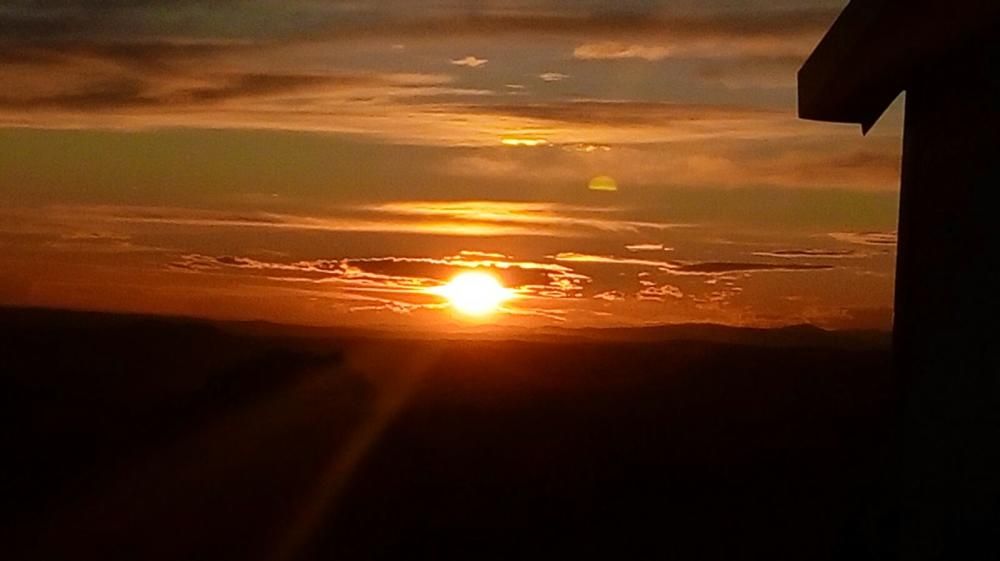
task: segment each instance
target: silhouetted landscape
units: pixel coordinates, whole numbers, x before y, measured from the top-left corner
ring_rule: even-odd
[[[897,384],[892,375],[886,333],[828,332],[808,327],[750,330],[707,325],[540,333],[517,340],[388,336],[365,332],[33,309],[5,309],[0,312],[0,392],[3,414],[3,559],[497,559],[593,557],[647,559],[830,559],[849,546],[858,516],[879,496],[879,480],[893,462]]]

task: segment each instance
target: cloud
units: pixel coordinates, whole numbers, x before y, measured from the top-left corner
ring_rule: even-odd
[[[345,91],[354,95],[364,92],[392,92],[398,95],[421,95],[420,87],[432,88],[450,83],[451,77],[441,75],[326,69],[321,72],[288,72],[291,65],[279,59],[269,60],[256,46],[225,43],[175,43],[160,41],[108,45],[74,42],[11,47],[2,57],[11,65],[0,69],[0,75],[21,85],[0,98],[0,105],[23,109],[35,109],[48,107],[92,110],[108,108],[159,107],[178,109],[246,98],[270,98],[290,94],[330,95]],[[245,58],[247,62],[221,64],[220,59]],[[39,59],[46,62],[37,69]]]
[[[84,232],[73,232],[60,236],[61,240],[70,241],[99,242],[128,242],[132,240],[131,236],[125,234],[113,232],[90,231]]]
[[[422,310],[433,310],[442,309],[447,307],[447,303],[414,303],[395,299],[371,297],[366,299],[367,304],[354,305],[349,308],[349,312],[355,313],[362,312],[389,312],[397,314],[407,315]]]
[[[113,65],[127,69],[140,75],[152,75],[177,72],[195,64],[203,64],[223,56],[257,56],[260,46],[245,42],[226,40],[204,40],[200,41],[160,39],[156,40],[147,39],[119,40],[113,41],[45,38],[31,41],[9,41],[2,43],[5,48],[0,51],[0,62],[25,68],[36,66],[51,69],[60,66],[70,69],[74,66],[107,67]]]
[[[744,272],[787,272],[810,271],[821,271],[834,269],[832,265],[785,263],[752,263],[730,262],[709,262],[700,262],[677,264],[669,270],[675,274],[698,274],[713,275]]]
[[[803,59],[814,48],[817,41],[833,21],[835,14],[825,11],[799,11],[795,12],[761,12],[755,15],[743,14],[738,15],[726,14],[697,18],[670,18],[659,21],[660,29],[647,29],[627,34],[628,40],[621,40],[624,33],[597,39],[591,38],[574,49],[574,57],[580,60],[611,60],[634,59],[654,62],[669,58],[696,58],[711,59],[761,57],[766,58],[795,56]]]
[[[775,250],[754,252],[753,255],[765,257],[794,258],[803,257],[812,258],[836,258],[855,257],[861,255],[854,250],[820,249],[788,249],[786,250]]]
[[[357,71],[357,64],[344,62],[354,51],[362,57],[371,46],[414,41],[451,41],[469,37],[530,36],[550,42],[540,48],[562,48],[566,40],[620,41],[622,36],[650,42],[759,41],[775,37],[819,36],[834,14],[830,11],[684,16],[651,9],[638,12],[611,12],[595,6],[570,10],[545,3],[530,3],[498,9],[447,4],[424,10],[398,3],[216,2],[210,12],[199,2],[164,3],[151,1],[102,4],[87,2],[21,3],[0,12],[0,82],[11,85],[0,96],[0,126],[131,129],[165,127],[239,128],[319,131],[369,135],[387,143],[486,146],[531,130],[535,139],[558,145],[599,145],[654,142],[725,135],[763,137],[779,135],[795,117],[746,108],[723,111],[707,106],[585,101],[551,101],[542,105],[504,106],[496,101],[511,98],[508,92],[453,87],[450,76]],[[488,59],[470,55],[452,62],[469,67],[482,66]],[[544,72],[541,80],[565,79],[562,72]]]
[[[558,262],[635,266],[657,269],[662,272],[678,275],[722,275],[732,273],[812,271],[831,270],[833,266],[821,264],[781,263],[754,263],[703,261],[682,261],[678,260],[668,261],[626,258],[614,256],[597,255],[569,252],[564,252],[549,257]]]
[[[727,153],[720,150],[713,153],[706,152],[686,158],[686,167],[678,174],[683,177],[682,181],[700,183],[713,182],[717,185],[733,186],[744,185],[768,185],[788,187],[799,187],[803,186],[894,189],[898,185],[899,171],[899,159],[895,148],[886,147],[884,151],[878,150],[848,148],[830,141],[830,145],[820,148],[800,149],[793,145],[785,146],[769,154],[757,154]]]
[[[54,206],[47,209],[46,218],[75,225],[81,229],[102,229],[114,224],[125,225],[156,225],[176,227],[345,232],[371,232],[439,236],[478,237],[485,236],[578,238],[595,236],[604,233],[632,233],[661,231],[677,227],[677,224],[629,220],[622,217],[626,209],[542,203],[484,201],[399,201],[395,202],[332,208],[314,215],[151,206],[84,205]]]
[[[391,86],[389,78],[367,75],[318,75],[243,74],[210,76],[205,85],[170,88],[164,84],[157,85],[140,79],[126,78],[116,79],[85,85],[74,92],[24,97],[0,97],[0,108],[28,110],[50,109],[88,112],[106,110],[121,111],[139,109],[168,108],[191,108],[221,104],[227,102],[257,98],[278,99],[284,96],[319,91],[329,93]]]
[[[546,285],[550,288],[559,288],[560,283],[573,269],[555,264],[524,261],[472,258],[458,256],[439,259],[419,257],[382,257],[346,258],[342,260],[344,266],[391,277],[422,278],[437,281],[447,281],[462,270],[473,269],[487,270],[499,278],[508,286],[517,287],[528,285]]]
[[[572,252],[562,252],[549,257],[558,262],[581,263],[634,266],[667,269],[675,267],[674,263],[666,261],[626,258],[613,256],[588,254]]]
[[[488,177],[496,179],[527,176],[551,182],[581,182],[581,175],[610,173],[624,185],[657,188],[665,186],[720,188],[758,188],[763,187],[829,189],[833,188],[872,191],[897,190],[899,181],[899,139],[868,138],[865,147],[860,148],[838,136],[812,137],[806,130],[797,138],[789,128],[787,137],[780,119],[776,118],[770,126],[760,123],[762,128],[773,127],[774,137],[755,138],[751,128],[752,117],[733,117],[736,124],[726,133],[711,132],[725,119],[720,115],[717,122],[681,123],[674,129],[668,120],[656,121],[662,135],[657,143],[617,145],[604,149],[578,149],[572,145],[561,145],[559,150],[523,151],[515,154],[481,150],[456,156],[446,168],[447,174],[469,178]],[[643,130],[633,139],[653,135],[651,131]],[[622,125],[626,129],[631,127],[642,128],[638,125]],[[587,125],[564,125],[583,128]]]
[[[167,267],[174,270],[216,274],[227,271],[238,271],[246,274],[263,275],[269,280],[279,282],[331,284],[351,293],[390,293],[422,297],[437,300],[430,290],[445,283],[462,271],[472,269],[488,271],[523,296],[539,299],[560,299],[583,291],[590,278],[562,265],[551,263],[509,260],[475,259],[459,256],[442,258],[389,256],[375,257],[342,257],[305,261],[277,261],[230,255],[212,256],[201,254],[186,254],[168,263]]]
[[[459,259],[478,258],[482,259],[505,260],[511,259],[510,256],[502,253],[467,250],[461,250],[458,256],[450,258],[453,259]]]
[[[58,239],[47,241],[44,246],[54,250],[81,253],[102,253],[115,254],[138,253],[161,253],[168,252],[167,248],[142,244],[134,241],[131,236],[119,233],[109,232],[74,232],[59,236]]]
[[[625,294],[620,291],[613,290],[600,293],[593,296],[594,299],[602,300],[610,302],[621,301],[625,299]]]
[[[646,286],[637,293],[637,299],[642,300],[663,301],[664,298],[682,299],[684,295],[680,288],[669,284],[659,285],[660,286],[652,285]]]
[[[592,207],[540,202],[462,201],[410,201],[383,204],[365,207],[369,210],[402,216],[445,218],[455,222],[486,223],[501,225],[543,226],[558,229],[580,229],[601,232],[635,232],[645,230],[660,231],[679,227],[682,225],[669,223],[627,220],[615,217],[622,213],[624,209],[612,207]]]
[[[752,14],[721,13],[700,15],[673,15],[651,12],[641,13],[609,12],[605,9],[591,12],[575,9],[561,12],[549,11],[540,13],[536,10],[499,12],[461,13],[457,11],[443,14],[441,18],[401,18],[387,19],[363,29],[355,29],[344,38],[398,36],[430,38],[465,36],[486,37],[515,34],[560,35],[570,37],[618,37],[623,36],[672,38],[677,41],[690,40],[707,40],[722,41],[740,38],[754,38],[765,40],[776,38],[809,36],[814,39],[827,29],[836,16],[836,10],[807,10],[774,12],[762,11]],[[335,24],[327,28],[328,32],[337,31],[343,37],[344,28]]]
[[[575,58],[583,60],[610,60],[634,58],[650,61],[657,61],[668,57],[671,53],[671,48],[660,46],[650,46],[632,45],[614,41],[583,44],[575,48],[573,54]]]
[[[0,29],[15,39],[44,39],[54,37],[102,37],[119,39],[130,36],[175,35],[228,35],[241,38],[274,38],[325,41],[390,40],[397,43],[409,40],[439,40],[460,37],[488,37],[522,35],[602,38],[619,36],[668,37],[686,41],[695,38],[729,39],[740,37],[768,37],[808,34],[818,37],[830,24],[837,13],[833,9],[788,11],[720,12],[696,15],[649,6],[639,9],[609,10],[605,3],[593,3],[588,6],[573,2],[572,9],[537,0],[514,3],[500,7],[487,7],[474,3],[437,3],[431,6],[391,1],[369,2],[318,2],[290,0],[277,6],[269,2],[214,2],[209,13],[200,1],[173,1],[99,2],[79,0],[54,2],[15,2],[0,13]],[[297,27],[288,26],[287,12],[295,13]],[[166,8],[172,9],[171,19],[162,16]]]
[[[761,120],[771,121],[786,118],[788,113],[763,108],[675,103],[669,102],[585,100],[555,102],[511,104],[496,103],[487,106],[467,105],[464,110],[470,112],[488,112],[498,115],[558,123],[582,125],[613,125],[618,126],[641,125],[663,126],[664,122],[675,124],[713,123],[718,121]]]
[[[546,72],[539,75],[538,77],[542,80],[546,82],[557,82],[562,81],[571,77],[567,74],[556,72]]]
[[[897,245],[897,232],[841,232],[839,233],[830,233],[829,236],[839,241],[856,244],[883,247],[893,247]]]
[[[0,124],[29,127],[138,129],[166,127],[240,128],[335,132],[363,135],[392,143],[440,146],[496,146],[517,141],[529,145],[592,146],[673,142],[714,138],[776,139],[808,133],[810,125],[799,122],[790,113],[756,108],[625,101],[559,101],[517,104],[499,103],[492,92],[452,87],[448,76],[411,74],[329,75],[293,74],[211,74],[180,78],[137,77],[125,71],[93,75],[83,71],[45,75],[37,89],[19,87],[16,94],[0,95]],[[0,67],[0,79],[10,80],[9,72]]]
[[[633,252],[658,251],[672,251],[673,248],[664,247],[664,244],[633,244],[625,246],[628,251]]]
[[[566,229],[551,231],[543,234],[539,228],[528,228],[514,224],[492,223],[488,220],[442,221],[432,222],[407,219],[398,215],[393,216],[378,211],[366,212],[364,208],[342,214],[332,211],[326,216],[311,216],[253,211],[240,212],[164,207],[93,206],[89,207],[61,207],[57,210],[67,214],[82,213],[74,218],[110,223],[160,225],[183,227],[255,229],[305,231],[354,232],[391,232],[399,234],[450,236],[523,236],[546,235],[568,236],[579,235]]]
[[[744,55],[721,59],[708,59],[699,65],[697,75],[705,83],[721,85],[727,89],[782,88],[795,88],[797,71],[806,60],[804,55],[764,55],[758,56]]]
[[[401,18],[378,12],[368,25],[328,22],[337,33],[323,31],[325,24],[284,37],[243,37],[230,34],[139,33],[140,27],[123,25],[117,17],[130,18],[155,4],[147,3],[78,11],[77,16],[92,20],[108,17],[116,22],[105,29],[90,23],[78,32],[0,41],[0,81],[14,85],[0,94],[0,125],[54,128],[109,128],[202,127],[322,131],[369,135],[385,142],[428,145],[497,145],[505,138],[520,138],[530,130],[532,139],[543,144],[592,146],[673,141],[716,137],[763,138],[802,134],[809,129],[790,113],[745,107],[577,99],[519,104],[498,103],[512,98],[489,91],[454,87],[451,76],[359,71],[355,65],[308,63],[353,43],[358,38],[396,32],[442,39],[467,34],[527,33],[602,36],[629,35],[674,37],[767,35],[793,29],[816,28],[824,16],[804,14],[777,18],[791,25],[772,25],[767,18],[684,18],[649,15],[482,14],[456,18],[440,15],[428,30],[426,17]],[[478,65],[487,59],[469,55],[455,63]],[[59,18],[61,10],[45,11],[43,18]],[[546,72],[542,79],[558,79],[563,73]],[[346,16],[340,12],[323,16],[335,20]],[[199,22],[197,10],[186,21]]]
[[[451,64],[458,66],[462,66],[470,68],[480,68],[488,63],[487,59],[478,58],[470,55],[460,59],[451,59]]]

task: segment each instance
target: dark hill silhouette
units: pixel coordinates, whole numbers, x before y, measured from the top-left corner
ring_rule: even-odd
[[[831,559],[854,512],[873,496],[892,455],[895,386],[885,346],[845,344],[839,335],[801,327],[764,333],[700,326],[635,332],[585,333],[531,341],[391,339],[292,327],[204,322],[186,319],[34,310],[1,310],[0,320],[0,394],[4,397],[1,552],[4,559],[214,559],[479,559],[605,557],[693,559]],[[809,344],[775,345],[783,337]]]

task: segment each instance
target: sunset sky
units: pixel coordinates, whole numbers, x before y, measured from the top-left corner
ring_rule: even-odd
[[[795,73],[847,0],[575,0],[447,1],[359,0],[60,0],[0,2],[0,304],[147,312],[308,324],[410,329],[467,325],[440,295],[440,286],[464,270],[489,270],[516,294],[490,322],[512,326],[608,326],[700,322],[767,326],[808,322],[828,328],[889,328],[891,315],[901,122],[899,102],[865,138],[856,127],[797,120]]]

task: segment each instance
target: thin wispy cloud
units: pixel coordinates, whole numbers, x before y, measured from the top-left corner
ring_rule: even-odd
[[[665,184],[713,188],[751,188],[764,186],[797,189],[825,189],[836,188],[864,191],[896,192],[899,179],[899,146],[896,140],[869,139],[870,146],[860,149],[850,144],[845,145],[836,137],[804,143],[790,137],[756,138],[746,129],[747,138],[719,136],[715,142],[697,136],[696,124],[679,124],[686,132],[672,139],[665,135],[653,144],[560,146],[561,150],[523,151],[515,154],[483,152],[455,157],[446,168],[449,174],[464,177],[510,177],[530,171],[532,177],[539,177],[549,181],[588,181],[590,177],[581,177],[581,172],[613,173],[625,185],[661,186]],[[774,126],[776,131],[781,127],[776,119]],[[706,130],[715,126],[705,122]],[[669,119],[660,123],[668,127]]]
[[[571,252],[563,252],[550,257],[555,261],[571,263],[644,267],[676,275],[721,275],[733,273],[775,272],[821,271],[834,269],[833,265],[819,264],[791,263],[761,263],[739,262],[699,261],[671,260],[653,260],[603,255],[586,254]]]
[[[569,74],[565,74],[560,72],[545,72],[538,76],[542,81],[547,82],[559,82],[570,78]]]
[[[486,65],[489,61],[487,59],[479,58],[472,55],[457,59],[453,59],[450,61],[452,65],[473,68],[479,68]]]
[[[643,300],[663,301],[665,299],[680,299],[684,298],[684,294],[681,289],[675,286],[667,284],[661,285],[644,286],[636,295],[638,299]]]
[[[662,244],[632,244],[625,246],[628,251],[633,252],[650,252],[669,251],[673,251],[673,248],[666,247]]]
[[[613,41],[583,44],[574,49],[574,57],[583,60],[613,60],[634,58],[649,61],[656,61],[664,59],[671,55],[671,49],[663,46],[648,46],[629,44]]]
[[[838,249],[784,249],[782,250],[760,251],[752,253],[756,256],[786,258],[799,258],[803,257],[810,258],[837,258],[856,257],[864,255],[856,251],[847,249],[842,250]]]
[[[625,294],[620,291],[611,290],[613,291],[608,291],[599,293],[593,296],[594,299],[601,300],[609,302],[616,302],[620,301],[625,300]]]
[[[779,272],[795,272],[828,271],[834,269],[833,265],[819,264],[789,263],[763,263],[741,262],[710,262],[695,262],[681,263],[670,269],[671,273],[676,274],[707,275],[721,275],[733,273]]]
[[[418,37],[492,36],[520,33],[587,35],[616,34],[626,31],[642,34],[661,34],[671,36],[764,36],[825,30],[837,13],[832,9],[756,11],[752,13],[725,11],[684,12],[653,3],[638,9],[614,11],[602,3],[574,4],[572,11],[558,9],[559,5],[545,0],[530,0],[499,8],[443,2],[430,8],[397,1],[326,2],[322,3],[292,0],[286,3],[306,22],[304,35],[315,40],[327,37],[355,40],[362,37]],[[64,1],[56,5],[14,0],[3,13],[2,24],[18,31],[17,39],[52,36],[103,36],[118,37],[132,33],[150,35],[155,28],[161,34],[192,35],[192,27],[199,23],[212,34],[261,38],[288,37],[287,23],[275,19],[276,8],[268,2],[218,3],[218,21],[200,22],[191,18],[174,18],[166,21],[150,18],[167,6],[174,8],[177,14],[190,16],[198,13],[198,2],[170,2],[166,0],[116,3],[93,2],[88,0]],[[244,22],[246,27],[234,29],[228,17]],[[352,26],[361,14],[365,19],[367,26]]]
[[[402,201],[396,202],[332,208],[321,214],[309,215],[254,211],[231,211],[174,207],[95,205],[51,206],[45,216],[33,221],[37,224],[54,221],[76,225],[80,228],[107,226],[113,224],[136,225],[156,225],[180,228],[208,228],[253,229],[283,231],[372,232],[437,236],[496,236],[531,237],[542,236],[571,238],[593,236],[602,232],[633,233],[644,231],[661,231],[683,226],[678,224],[630,220],[624,217],[624,209],[576,206],[566,204],[481,201]]]
[[[898,240],[896,232],[840,232],[838,233],[830,233],[829,236],[836,240],[848,243],[873,246],[886,247],[892,247],[896,246]]]
[[[540,226],[562,229],[578,229],[609,232],[635,232],[643,230],[665,230],[685,226],[681,224],[631,220],[620,218],[625,209],[612,207],[591,207],[552,203],[507,202],[491,201],[417,201],[390,203],[368,207],[368,210],[403,216],[426,217],[436,217],[459,221]]]
[[[392,143],[439,146],[500,146],[505,139],[525,137],[522,131],[530,130],[533,145],[592,145],[637,144],[718,138],[779,138],[801,133],[810,127],[796,122],[792,114],[756,108],[627,101],[565,101],[514,105],[490,99],[494,92],[454,87],[450,77],[414,74],[389,76],[253,75],[204,78],[210,84],[194,87],[124,76],[98,80],[88,79],[76,84],[56,84],[34,92],[22,90],[18,96],[0,96],[0,124],[19,127],[133,129],[178,127],[288,130],[357,134]]]
[[[603,255],[596,255],[571,252],[563,252],[550,257],[558,262],[583,263],[636,266],[654,268],[666,270],[675,267],[674,262],[655,260],[641,259]]]

